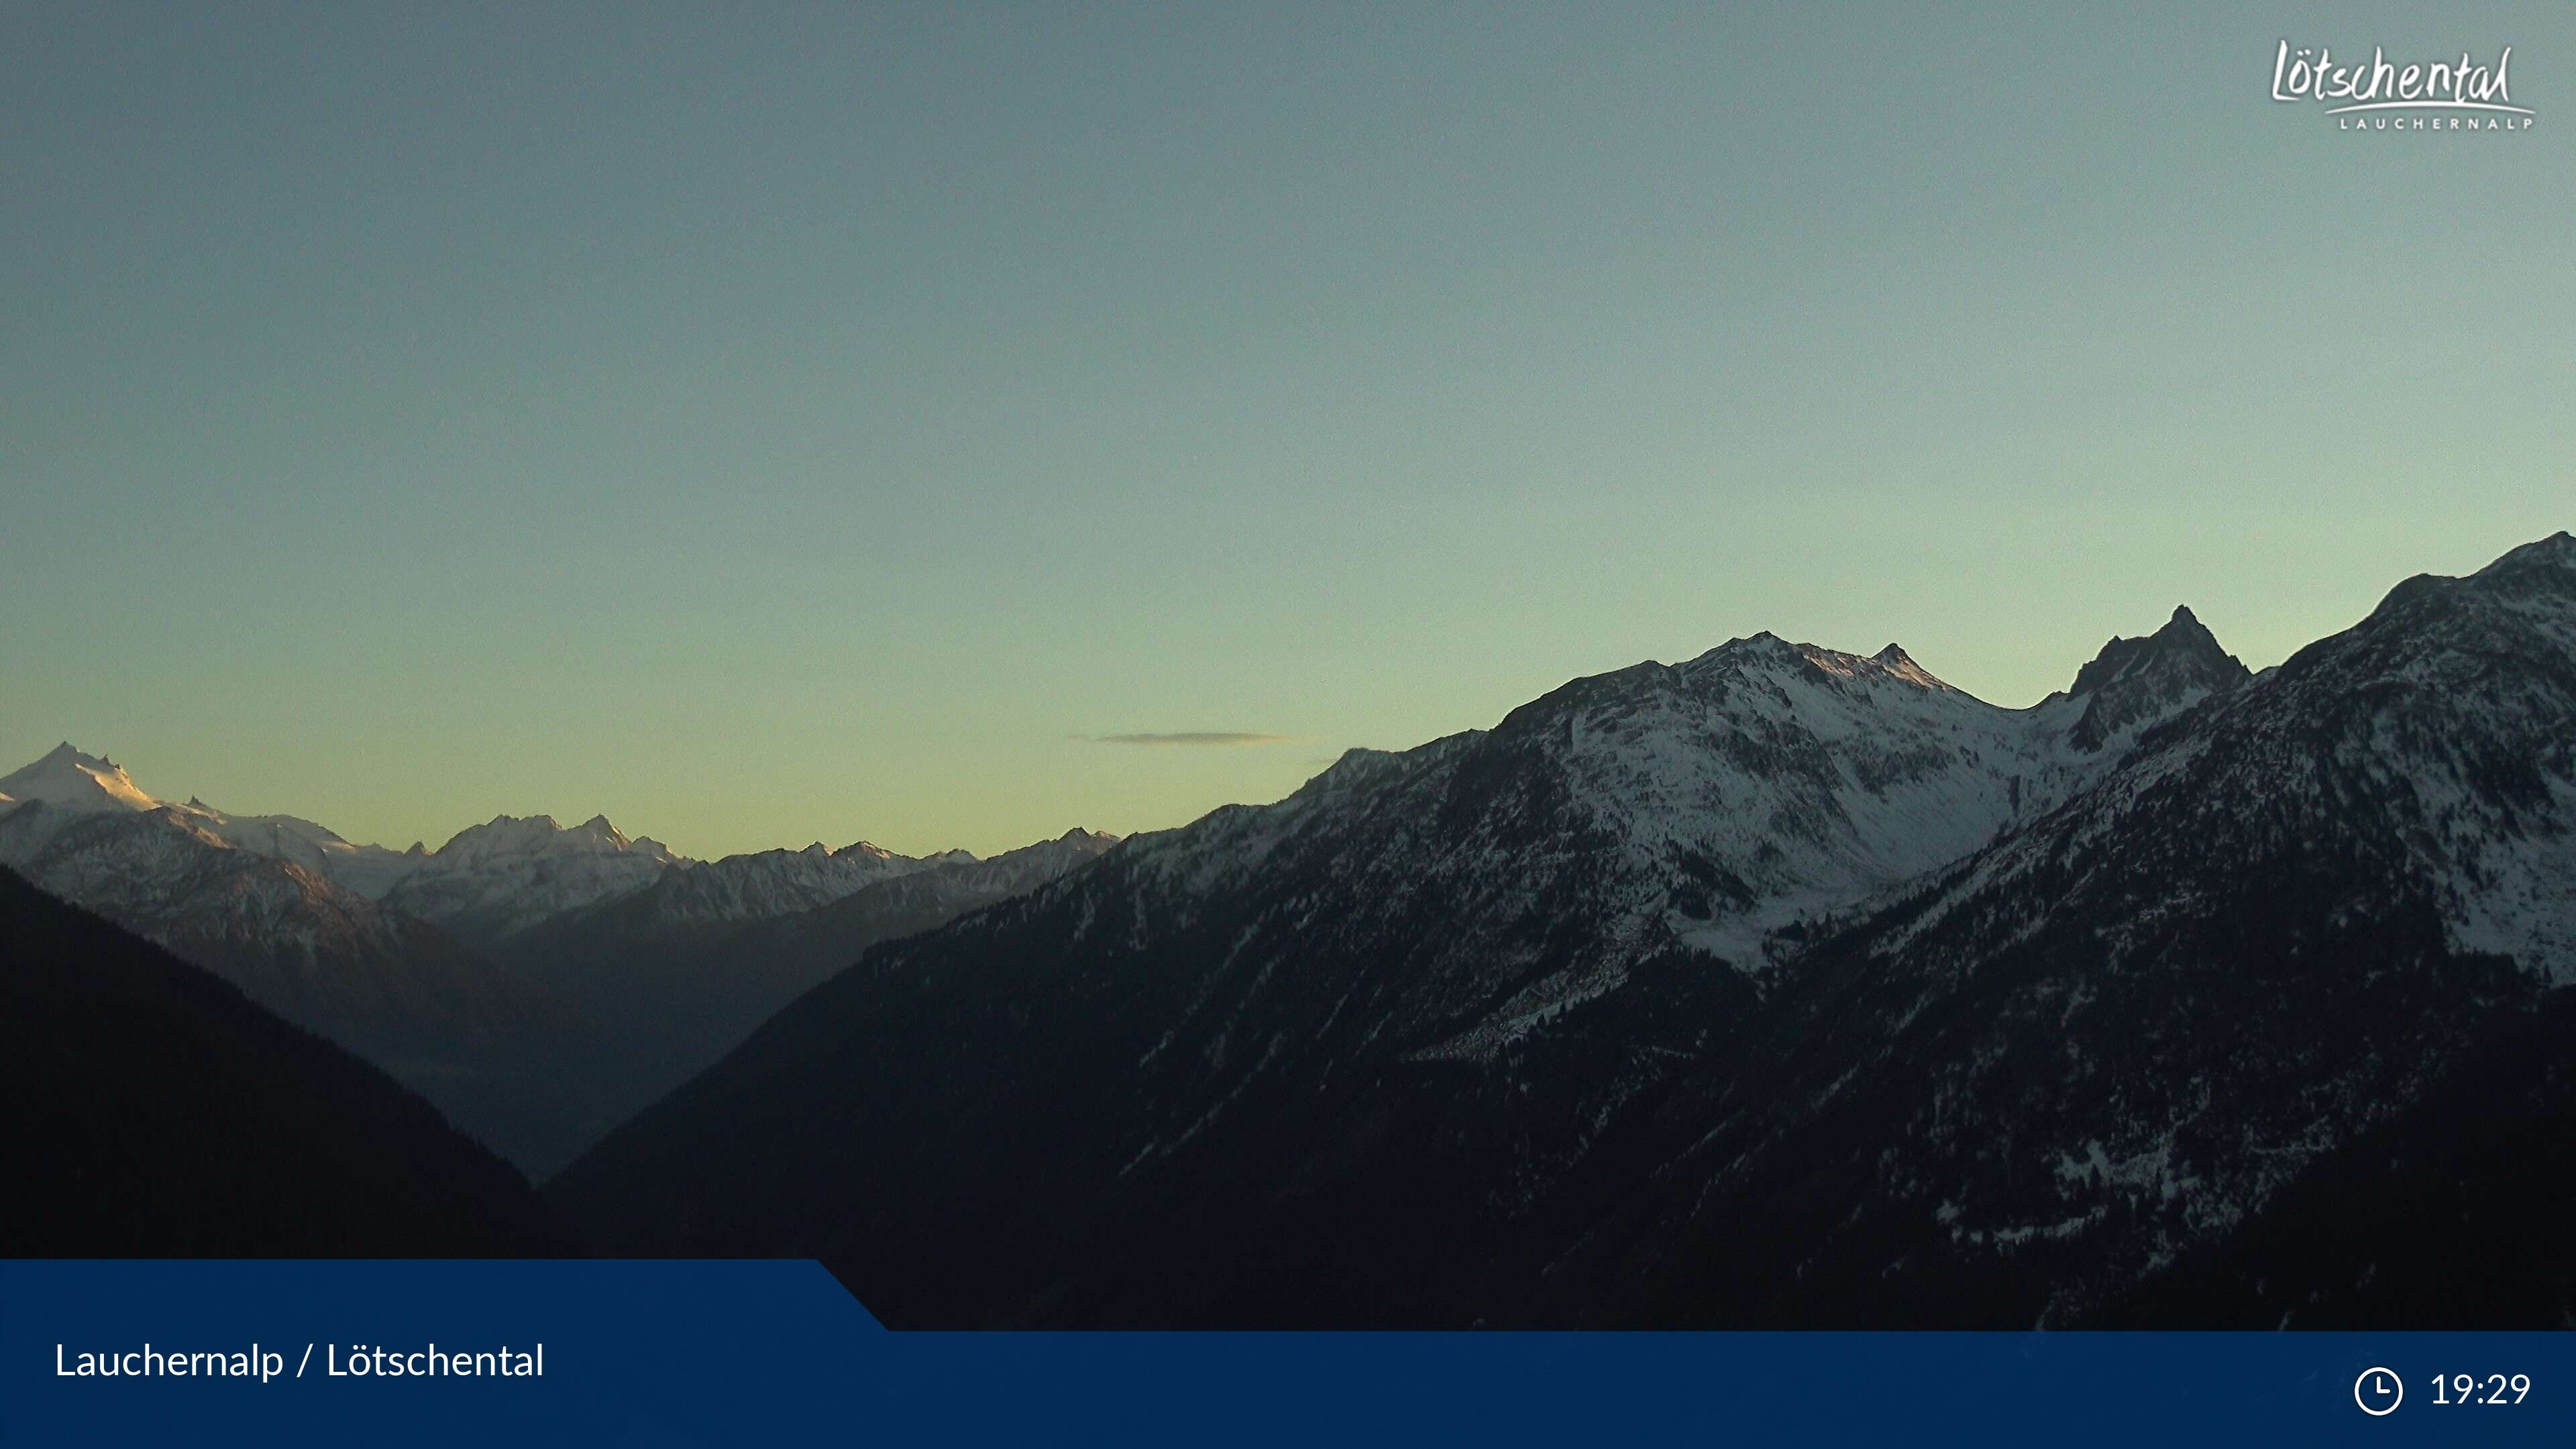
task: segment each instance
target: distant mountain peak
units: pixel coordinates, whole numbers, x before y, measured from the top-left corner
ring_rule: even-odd
[[[1803,673],[1812,671],[1843,678],[1893,677],[1924,688],[1950,692],[1954,688],[1922,668],[1899,645],[1891,643],[1874,656],[1859,656],[1812,644],[1791,642],[1767,630],[1730,640],[1682,666],[1693,673],[1708,671],[1728,672],[1768,666]],[[1641,664],[1616,675],[1654,670],[1655,666]]]
[[[577,827],[564,828],[549,814],[516,817],[505,814],[459,832],[435,853],[453,860],[471,860],[497,856],[599,854],[638,854],[677,861],[678,857],[650,837],[628,838],[603,814],[595,815]]]
[[[2226,652],[2213,634],[2187,606],[2178,605],[2167,623],[2154,634],[2132,638],[2114,637],[2079,671],[2068,694],[2092,699],[2069,738],[2085,750],[2097,750],[2121,731],[2142,728],[2207,695],[2233,689],[2252,677],[2240,659]]]
[[[88,756],[66,740],[35,762],[0,778],[0,795],[22,802],[37,801],[76,811],[146,811],[159,808],[163,803],[142,790],[121,767],[108,758]]]
[[[2187,606],[2177,605],[2168,623],[2153,634],[2134,638],[2114,637],[2080,670],[2069,692],[2080,696],[2098,691],[2121,677],[2150,668],[2158,661],[2177,660],[2191,667],[2241,675],[2245,666],[2226,652],[2212,633]]]
[[[629,839],[601,814],[567,830],[551,816],[501,817],[460,832],[438,850],[414,864],[383,898],[396,909],[458,932],[479,944],[492,943],[547,916],[645,888],[666,872],[694,865],[649,837]]]
[[[1687,666],[1739,665],[1761,661],[1793,661],[1797,656],[1797,647],[1767,630],[1750,635],[1731,638],[1687,662]],[[1651,662],[1642,662],[1601,677],[1611,677],[1653,670],[1658,667]]]
[[[1901,645],[1892,641],[1869,660],[1894,677],[1926,688],[1949,691],[1955,688],[1925,669],[1905,651]]]

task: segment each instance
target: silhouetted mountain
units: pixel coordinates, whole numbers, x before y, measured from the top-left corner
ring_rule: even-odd
[[[558,1206],[615,1252],[818,1255],[893,1323],[1609,1323],[2017,1325],[2106,1321],[2181,1302],[2184,1322],[2244,1316],[2180,1266],[2338,1207],[2322,1183],[2371,1132],[2431,1133],[2443,1083],[2563,997],[2576,965],[2576,542],[2561,534],[2463,580],[2412,580],[2364,622],[2251,681],[2185,610],[2148,640],[2115,641],[2069,691],[2025,712],[1995,710],[1944,686],[1892,647],[1871,660],[1757,636],[1678,667],[1646,665],[1569,685],[1481,732],[1394,756],[1355,752],[1288,800],[1126,842],[1088,871],[871,955],[782,1011],[728,1058],[612,1135],[548,1187]],[[2521,1089],[2545,1122],[2557,1073],[2543,1035]],[[2523,1310],[2455,1296],[2442,1323]],[[2313,1289],[2336,1287],[2323,1233]],[[2347,1211],[2345,1244],[2379,1241]]]
[[[8,1191],[0,1194],[0,1251],[17,1256],[503,1256],[561,1251],[567,1242],[517,1171],[446,1124],[435,1109],[353,1055],[269,1014],[231,985],[0,870],[0,1119],[5,1119]]]

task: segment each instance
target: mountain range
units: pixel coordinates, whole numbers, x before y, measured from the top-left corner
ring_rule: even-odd
[[[2103,648],[2039,704],[2006,710],[1948,685],[1894,644],[1864,656],[1755,633],[1696,657],[1576,680],[1479,729],[1399,752],[1353,750],[1289,797],[1122,841],[1080,830],[990,859],[819,845],[695,862],[610,825],[503,816],[432,849],[359,846],[310,821],[170,803],[68,744],[0,781],[0,868],[0,913],[13,1018],[13,1160],[39,1189],[9,1223],[29,1251],[549,1251],[822,1258],[883,1321],[908,1326],[2576,1327],[2576,698],[2576,540],[2561,532],[2464,577],[2407,579],[2356,625],[2253,673],[2188,610]],[[175,1138],[114,1105],[202,1074],[213,1095]],[[352,1238],[343,1207],[388,1192],[422,1206],[387,1237]],[[263,1237],[273,1178],[335,1208]],[[143,1199],[228,1203],[202,1238]],[[544,1181],[541,1204],[473,1136]]]
[[[323,825],[285,815],[233,816],[193,798],[182,805],[150,795],[119,765],[66,744],[0,780],[0,862],[57,897],[94,910],[240,987],[252,1000],[380,1065],[530,1173],[544,1176],[604,1130],[718,1056],[771,1011],[890,932],[922,930],[1104,851],[1113,839],[1081,831],[985,862],[962,850],[913,859],[868,844],[689,861],[651,839],[630,839],[600,816],[566,829],[549,816],[502,817],[461,831],[437,850],[352,844]],[[938,882],[871,911],[850,898],[917,873]],[[622,957],[642,925],[654,948]]]
[[[1755,634],[1691,660],[1577,680],[1480,730],[1394,754],[1355,751],[1277,805],[1225,808],[933,931],[882,944],[778,1013],[719,1063],[615,1130],[546,1187],[564,1217],[612,1253],[819,1256],[884,1320],[903,1325],[2016,1326],[2134,1323],[2497,1325],[2576,1322],[2568,1139],[2533,1140],[2576,1107],[2576,540],[2556,534],[2467,577],[2407,580],[2359,624],[2252,675],[2185,609],[2151,635],[2110,641],[2063,692],[2021,711],[1983,704],[1890,647],[1865,657]]]

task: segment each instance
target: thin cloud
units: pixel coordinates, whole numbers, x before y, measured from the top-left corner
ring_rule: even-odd
[[[1200,731],[1163,733],[1126,733],[1090,737],[1097,743],[1153,747],[1244,747],[1309,742],[1315,737],[1258,732]]]

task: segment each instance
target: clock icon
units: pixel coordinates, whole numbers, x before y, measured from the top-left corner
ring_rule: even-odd
[[[2377,1417],[2393,1413],[2403,1401],[2403,1386],[2397,1374],[2386,1367],[2374,1367],[2366,1370],[2356,1379],[2353,1392],[2356,1403],[2364,1413]]]

